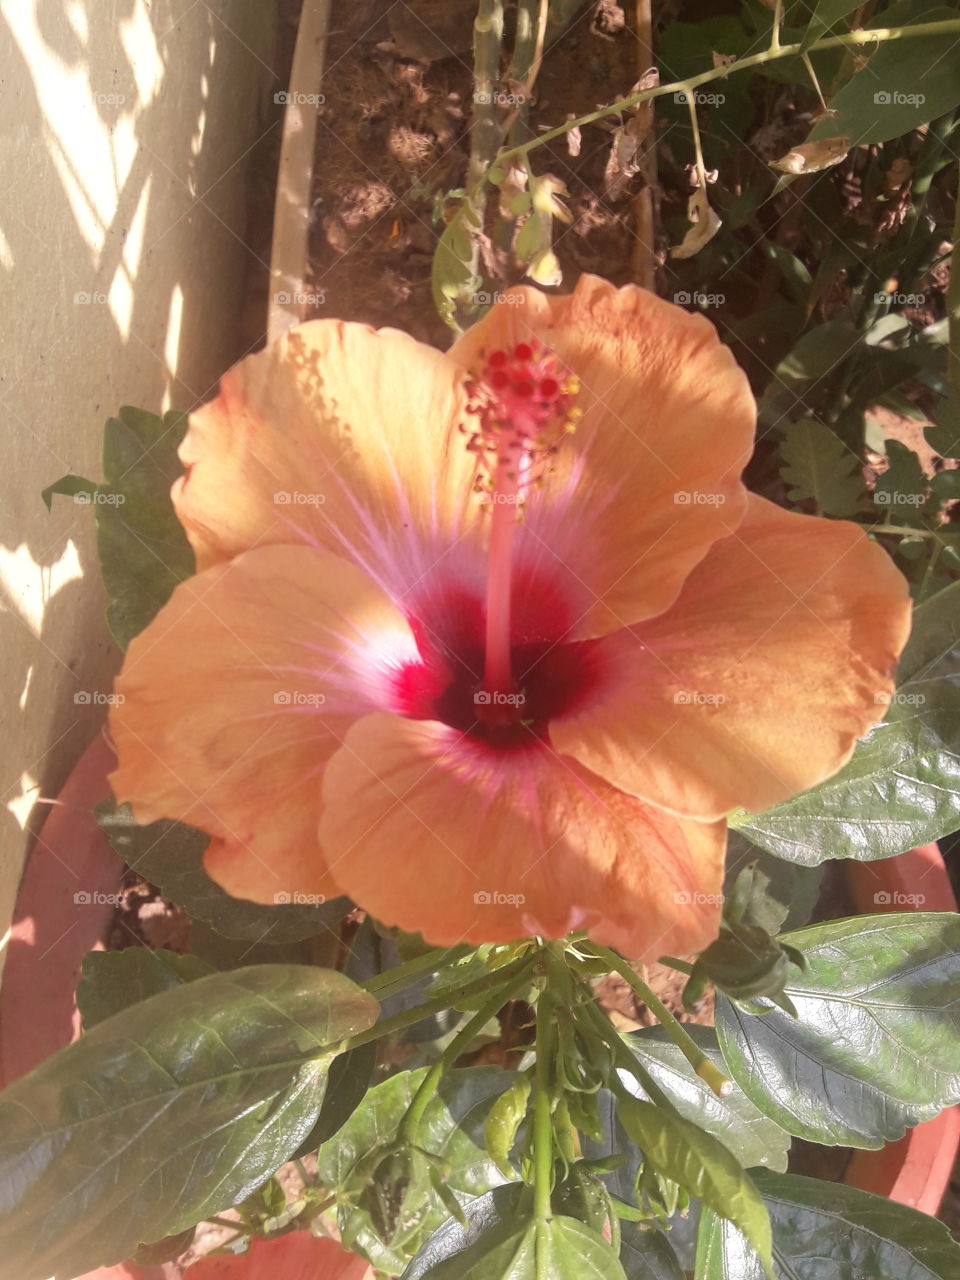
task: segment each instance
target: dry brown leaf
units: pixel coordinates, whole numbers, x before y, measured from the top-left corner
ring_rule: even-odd
[[[611,150],[604,173],[604,195],[611,200],[616,200],[625,193],[631,181],[641,169],[644,144],[653,124],[653,100],[648,100],[637,107],[635,112],[626,122],[615,129]],[[650,68],[630,90],[631,95],[659,86],[659,74],[656,68]]]
[[[684,259],[692,257],[712,239],[722,224],[720,218],[710,206],[705,185],[697,188],[688,200],[687,217],[692,224],[680,245],[671,247],[670,252],[671,258]]]
[[[772,167],[784,173],[799,175],[818,172],[842,161],[850,149],[850,138],[841,136],[813,141],[798,145],[778,160],[770,162]]]

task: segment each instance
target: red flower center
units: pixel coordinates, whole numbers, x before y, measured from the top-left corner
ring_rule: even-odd
[[[394,686],[397,712],[414,719],[436,719],[497,751],[534,747],[548,739],[549,721],[580,706],[598,686],[603,674],[601,640],[572,641],[565,638],[570,629],[569,611],[548,578],[517,572],[513,585],[511,606],[512,632],[508,651],[512,686],[509,691],[488,690],[484,676],[486,623],[483,601],[450,582],[417,601],[417,616],[411,620],[421,659],[407,664],[398,673]]]

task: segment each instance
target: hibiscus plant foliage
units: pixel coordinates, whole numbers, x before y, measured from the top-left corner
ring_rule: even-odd
[[[835,319],[793,334],[775,378],[757,396],[761,429],[774,432],[777,466],[748,493],[738,478],[753,447],[755,396],[703,319],[641,291],[587,278],[564,297],[525,286],[488,312],[481,232],[492,206],[512,210],[511,253],[535,284],[559,284],[552,238],[562,183],[532,170],[538,144],[497,100],[503,6],[480,0],[475,44],[479,127],[469,176],[436,253],[433,293],[459,336],[449,355],[337,321],[311,321],[226,375],[219,399],[190,416],[124,408],[106,424],[102,484],[68,475],[45,491],[91,503],[111,631],[126,657],[110,718],[120,763],[96,816],[123,862],[191,919],[190,953],[138,948],[89,954],[76,991],[83,1034],[1,1094],[2,1268],[17,1280],[65,1280],[129,1258],[148,1266],[181,1256],[204,1221],[226,1226],[222,1252],[260,1258],[288,1236],[290,1277],[376,1274],[408,1280],[947,1280],[960,1274],[960,1248],[937,1220],[891,1199],[789,1170],[798,1143],[873,1152],[960,1101],[960,916],[871,884],[872,914],[845,905],[811,924],[817,897],[844,858],[866,868],[960,829],[960,596],[948,469],[931,481],[897,441],[887,441],[888,468],[868,490],[860,464],[866,408],[922,368],[935,400],[930,444],[946,459],[957,456],[959,318],[921,340],[872,312],[842,395],[815,400],[841,332]],[[901,59],[960,36],[956,8],[897,4],[868,31],[850,27],[852,5],[820,4],[766,14],[764,45],[726,25],[677,85],[651,80],[597,115],[624,129],[646,103],[787,61],[812,73],[850,46],[877,58],[851,63],[828,116],[779,165],[784,182],[934,121],[928,137],[949,138],[960,84],[874,124],[875,89],[906,98]],[[695,104],[689,110],[694,192],[676,256],[684,269],[702,248],[730,252],[736,217],[713,215]],[[538,24],[567,22],[576,6],[520,3],[512,86],[533,88]],[[610,975],[655,1025],[621,1032],[597,992]],[[328,1273],[303,1237],[335,1222],[349,1258]],[[527,764],[528,736],[564,761],[561,782]],[[672,976],[675,1001],[651,985],[651,963]],[[813,290],[806,267],[777,258],[778,268]],[[680,1007],[703,1014],[713,1004],[713,1026],[680,1021]],[[448,767],[453,739],[474,743]]]

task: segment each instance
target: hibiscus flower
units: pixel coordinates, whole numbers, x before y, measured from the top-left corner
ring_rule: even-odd
[[[717,932],[727,813],[738,806],[759,811],[833,775],[883,712],[910,617],[907,587],[885,553],[852,524],[793,514],[745,491],[740,475],[752,449],[756,410],[745,377],[708,322],[641,290],[584,277],[569,297],[516,288],[444,355],[399,332],[322,319],[302,325],[228,372],[216,399],[192,415],[173,498],[199,564],[128,651],[110,720],[119,760],[112,786],[140,822],[175,818],[210,833],[206,869],[231,894],[265,903],[347,894],[377,918],[442,944],[561,936],[577,928],[637,959],[701,950]]]

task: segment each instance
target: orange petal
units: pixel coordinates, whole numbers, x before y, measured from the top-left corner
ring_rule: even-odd
[[[237,1255],[216,1255],[204,1258],[188,1267],[184,1274],[184,1280],[366,1280],[373,1274],[365,1260],[347,1251],[337,1242],[328,1238],[317,1238],[304,1231],[296,1231],[272,1239],[254,1238],[247,1253]]]
[[[579,594],[588,613],[581,635],[599,635],[659,613],[674,601],[687,574],[715,541],[736,529],[745,511],[745,491],[738,477],[752,450],[756,408],[745,377],[709,322],[632,285],[619,289],[596,277],[583,276],[571,296],[549,297],[529,287],[511,289],[510,300],[499,303],[451,349],[450,356],[475,372],[483,364],[482,354],[536,338],[555,352],[580,380],[579,406],[585,410],[574,435],[561,443],[543,487],[528,494],[517,557],[567,575],[571,597]]]
[[[179,453],[188,473],[174,485],[173,500],[202,568],[262,544],[305,542],[344,554],[381,574],[383,563],[399,556],[412,581],[460,535],[465,521],[476,526],[476,501],[471,492],[473,461],[455,427],[464,413],[460,370],[444,355],[402,333],[332,320],[317,320],[295,327],[261,352],[244,359],[223,377],[219,397],[191,415],[189,431]],[[410,530],[418,534],[420,560]]]
[[[387,660],[414,648],[407,624],[363,573],[337,557],[305,547],[266,547],[204,572],[180,585],[149,627],[131,643],[118,682],[110,722],[119,762],[111,780],[117,800],[131,802],[138,822],[175,818],[214,836],[205,856],[210,875],[234,896],[272,904],[277,894],[335,895],[316,836],[321,774],[354,718],[377,705],[388,682]]]
[[[573,929],[587,928],[593,938],[641,959],[700,950],[714,938],[719,914],[724,842],[724,824],[682,823],[631,798],[541,744],[506,752],[488,751],[435,721],[414,721],[376,712],[355,724],[325,773],[320,831],[332,873],[340,885],[380,921],[423,934],[432,944],[502,942],[533,935],[561,937]]]
[[[709,821],[739,806],[759,811],[829,778],[849,759],[858,738],[883,717],[893,685],[891,676],[910,627],[908,586],[885,552],[854,525],[787,512],[752,494],[746,518],[735,535],[716,544],[688,580],[677,603],[662,616],[606,639],[607,673],[599,704],[550,726],[552,743],[616,785],[675,813]]]

